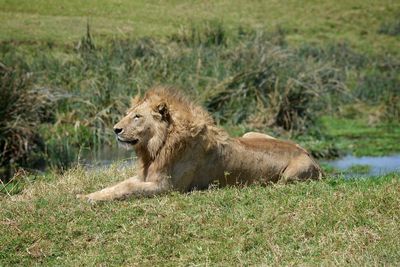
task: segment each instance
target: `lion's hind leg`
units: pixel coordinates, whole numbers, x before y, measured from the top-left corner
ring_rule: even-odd
[[[263,133],[253,132],[248,132],[246,133],[241,137],[244,138],[258,138],[273,139],[277,139],[269,135]]]
[[[322,172],[319,166],[315,162],[314,160],[307,155],[303,155],[296,158],[291,161],[283,172],[281,176],[281,182],[290,182],[307,180],[311,179],[318,180],[322,178]]]

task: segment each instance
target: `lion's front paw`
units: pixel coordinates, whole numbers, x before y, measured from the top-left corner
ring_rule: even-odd
[[[92,198],[90,194],[88,195],[80,194],[78,194],[77,193],[76,198],[81,200],[85,200],[90,203],[94,203],[96,200],[93,198]]]
[[[77,194],[76,197],[78,199],[85,199],[85,195],[83,194]]]

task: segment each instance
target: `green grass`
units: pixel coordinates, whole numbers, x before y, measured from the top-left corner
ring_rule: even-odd
[[[85,2],[74,0],[66,2],[43,0],[37,1],[33,4],[27,0],[10,1],[6,0],[0,0],[0,40],[17,42],[53,42],[62,44],[75,42],[84,33],[87,19],[92,23],[94,32],[100,39],[107,38],[122,38],[144,36],[164,36],[169,35],[189,24],[201,24],[205,20],[219,20],[233,29],[239,26],[268,30],[272,30],[279,26],[288,31],[288,40],[292,43],[302,43],[307,42],[322,43],[348,40],[356,47],[367,53],[398,53],[398,36],[382,34],[382,26],[393,22],[400,11],[400,4],[389,0],[381,1],[309,1],[305,2],[293,1],[245,1],[241,0],[233,1],[224,0],[207,2],[201,1],[131,1],[127,0],[115,1],[100,0]]]
[[[45,181],[35,183],[21,194],[13,196],[0,196],[2,234],[0,238],[0,265],[128,265],[251,265],[256,264],[277,265],[333,265],[396,265],[400,260],[400,247],[398,222],[400,218],[400,176],[392,174],[384,177],[354,180],[329,179],[324,181],[262,187],[228,188],[193,192],[189,194],[171,193],[161,197],[91,204],[75,199],[75,194],[99,189],[131,174],[133,170],[121,170],[114,166],[104,171],[86,171],[80,168],[74,169]]]
[[[352,174],[362,174],[367,175],[371,170],[371,166],[369,165],[356,164],[349,167],[346,171],[347,172],[351,175]]]
[[[400,128],[399,124],[381,123],[377,125],[369,125],[365,120],[359,119],[349,119],[333,117],[322,117],[322,124],[328,135],[330,140],[332,140],[337,148],[344,153],[351,153],[357,156],[380,156],[397,153],[399,152],[400,146],[398,140],[400,133]]]

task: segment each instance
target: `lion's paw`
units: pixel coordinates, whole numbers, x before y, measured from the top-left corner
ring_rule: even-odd
[[[97,201],[89,196],[91,195],[77,194],[76,197],[77,199],[84,200],[91,204],[93,204]]]

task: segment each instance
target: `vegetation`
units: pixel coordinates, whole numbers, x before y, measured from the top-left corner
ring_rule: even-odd
[[[368,174],[371,170],[371,166],[369,165],[353,165],[347,170],[350,174]]]
[[[175,33],[181,28],[191,24],[200,25],[207,21],[219,20],[227,26],[229,32],[241,26],[247,28],[265,31],[273,31],[277,26],[281,26],[288,32],[288,40],[290,44],[312,43],[317,44],[336,43],[347,39],[359,51],[366,53],[388,54],[399,53],[398,44],[399,40],[390,35],[378,33],[383,24],[392,25],[399,16],[400,4],[392,0],[354,1],[309,1],[305,3],[297,1],[287,1],[283,4],[278,1],[270,1],[221,0],[208,2],[200,1],[154,1],[138,0],[134,1],[126,0],[113,1],[95,0],[84,3],[78,0],[71,0],[67,2],[59,3],[49,0],[37,0],[33,6],[30,0],[11,1],[7,0],[0,0],[0,40],[21,45],[30,45],[37,42],[52,45],[70,45],[81,37],[84,32],[87,19],[94,26],[93,31],[100,41],[107,39],[134,38],[148,36],[164,37]]]
[[[399,152],[399,146],[396,140],[400,133],[400,128],[398,124],[392,123],[384,123],[372,124],[368,123],[367,119],[359,119],[357,120],[345,118],[322,117],[321,122],[328,134],[326,143],[335,141],[335,148],[345,154],[353,153],[357,156],[362,156],[366,155],[373,156],[380,156],[397,153]]]
[[[0,69],[0,146],[1,155],[0,160],[0,165],[5,168],[0,172],[0,176],[9,175],[12,165],[19,166],[37,166],[42,164],[44,148],[43,140],[37,130],[37,126],[45,122],[51,122],[54,116],[52,106],[56,99],[55,93],[43,88],[33,89],[27,74],[20,74],[10,69],[3,65]]]
[[[383,22],[380,27],[378,31],[378,33],[383,34],[394,36],[400,35],[400,21],[399,16],[396,17],[398,18]]]
[[[351,49],[347,43],[329,44],[325,46],[306,44],[296,48],[287,45],[285,31],[280,28],[272,32],[263,32],[238,28],[235,33],[228,33],[220,22],[210,21],[201,26],[187,27],[163,40],[148,37],[137,39],[117,40],[101,45],[95,45],[88,23],[87,33],[75,48],[63,50],[49,48],[34,51],[21,49],[9,44],[2,44],[0,53],[4,67],[14,72],[18,83],[23,83],[24,77],[29,75],[33,88],[49,88],[46,92],[62,96],[48,108],[38,108],[53,113],[53,119],[40,119],[40,115],[29,114],[38,121],[24,124],[26,128],[35,127],[35,135],[26,135],[28,147],[36,146],[37,140],[42,140],[43,146],[40,150],[50,166],[66,168],[77,157],[82,147],[96,148],[113,142],[112,126],[128,106],[130,96],[143,91],[157,83],[175,85],[202,103],[214,116],[217,122],[236,134],[241,134],[247,130],[259,130],[286,138],[298,139],[317,157],[330,157],[339,155],[343,147],[336,143],[337,134],[329,135],[319,117],[328,113],[355,120],[368,120],[367,125],[395,125],[394,129],[398,129],[400,115],[399,94],[400,78],[398,74],[400,68],[394,56],[379,57],[362,55]],[[9,166],[12,159],[18,163],[30,153],[36,155],[36,150],[20,148],[21,157],[8,157],[2,165]],[[13,125],[14,116],[4,116],[5,125]],[[18,90],[17,94],[28,93],[20,99],[29,98],[29,91]],[[9,84],[3,82],[3,92],[7,94]],[[17,102],[12,102],[21,109],[31,110]],[[8,140],[15,139],[16,134],[2,137]],[[394,146],[389,151],[399,151],[400,147]],[[314,140],[325,140],[322,145]],[[36,89],[36,95],[43,95]],[[393,140],[397,130],[393,131]],[[6,105],[0,109],[8,109]]]
[[[399,239],[393,237],[400,235],[398,224],[400,217],[400,175],[393,174],[377,179],[344,180],[339,178],[287,185],[276,185],[264,187],[254,186],[239,188],[212,189],[205,191],[197,191],[187,194],[171,193],[161,197],[91,204],[75,199],[74,194],[98,189],[132,174],[134,170],[121,168],[116,165],[104,170],[88,171],[81,168],[71,169],[60,177],[43,179],[32,185],[19,195],[0,198],[0,223],[3,227],[0,237],[0,265],[160,265],[241,265],[266,264],[293,265],[306,264],[395,265],[400,261]]]

